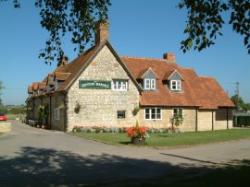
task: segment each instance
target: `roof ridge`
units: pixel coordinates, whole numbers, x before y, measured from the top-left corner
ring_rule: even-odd
[[[199,78],[210,79],[214,79],[215,81],[215,78],[211,76],[207,76],[201,75],[203,76],[199,76]]]
[[[161,61],[168,62],[167,60],[158,58],[148,57],[141,57],[135,56],[137,57],[127,56],[121,56],[121,58],[131,58],[135,59],[148,60],[157,60]]]

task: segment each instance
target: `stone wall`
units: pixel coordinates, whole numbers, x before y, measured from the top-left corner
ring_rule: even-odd
[[[133,109],[139,104],[139,94],[138,90],[134,84],[130,79],[128,75],[119,63],[107,46],[104,46],[99,53],[93,60],[88,67],[84,70],[80,76],[74,83],[71,87],[68,92],[67,105],[68,105],[67,112],[67,127],[69,131],[75,126],[96,126],[117,127],[130,126],[135,124],[136,120],[132,113]],[[114,91],[111,89],[79,89],[79,80],[99,80],[112,81],[112,79],[124,79],[128,80],[128,91]],[[126,110],[126,119],[117,119],[117,110]],[[76,113],[74,110],[78,102],[81,107],[79,113]]]
[[[65,118],[65,112],[66,108],[64,102],[65,104],[65,96],[63,94],[57,93],[51,97],[51,129],[56,130],[64,131],[66,127]],[[59,115],[57,119],[56,117],[56,113],[58,109]]]

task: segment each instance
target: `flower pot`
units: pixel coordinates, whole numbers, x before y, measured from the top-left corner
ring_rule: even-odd
[[[131,139],[131,143],[138,145],[142,145],[145,144],[145,138],[143,137],[132,137]]]

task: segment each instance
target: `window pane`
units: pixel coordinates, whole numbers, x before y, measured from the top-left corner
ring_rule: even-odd
[[[155,113],[151,113],[151,119],[156,119],[156,114]]]
[[[181,90],[181,81],[177,81],[177,90]]]
[[[120,91],[126,91],[127,89],[127,80],[113,80],[113,90]]]
[[[151,89],[155,89],[156,85],[155,87],[155,79],[151,79]]]
[[[125,110],[121,111],[117,111],[117,118],[120,119],[125,118]]]
[[[146,113],[145,118],[146,119],[150,119],[150,117],[149,113]]]
[[[178,111],[177,108],[174,108],[173,110],[173,114],[174,116],[177,115]]]

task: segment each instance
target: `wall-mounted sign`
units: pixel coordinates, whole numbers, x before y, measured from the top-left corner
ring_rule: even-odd
[[[111,89],[111,81],[94,80],[93,80],[80,80],[79,83],[79,88],[84,89]]]

